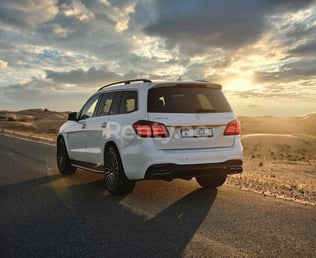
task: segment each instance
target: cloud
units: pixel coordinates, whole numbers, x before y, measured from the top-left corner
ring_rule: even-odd
[[[48,21],[54,18],[58,11],[57,5],[57,0],[36,1],[30,0],[14,0],[16,1],[8,0],[0,0],[0,23],[8,25],[12,27],[23,28],[33,28],[36,24],[40,24]]]
[[[105,68],[98,69],[94,67],[92,67],[86,71],[82,69],[72,70],[68,72],[58,72],[50,70],[46,70],[46,78],[58,83],[77,84],[75,85],[87,84],[91,86],[92,87],[96,87],[97,85],[95,84],[105,83],[113,81],[122,80],[123,76],[117,74],[113,72],[109,71]]]
[[[307,97],[306,92],[302,92],[298,91],[296,92],[288,88],[284,87],[278,87],[273,89],[271,88],[267,88],[261,91],[260,91],[253,89],[241,91],[230,93],[230,95],[237,96],[238,98],[251,99],[255,99],[259,98],[264,99],[276,99],[280,100],[283,98],[304,99],[311,99],[315,100],[316,95],[312,96],[308,96]]]
[[[214,52],[213,54],[204,56],[203,58],[196,61],[192,61],[186,65],[186,68],[182,76],[183,80],[206,80],[214,82],[220,82],[225,78],[222,78],[228,75],[222,76],[219,71],[226,69],[230,66],[232,61],[230,56],[228,57],[223,53]]]
[[[92,67],[86,71],[82,69],[73,70],[66,72],[58,72],[50,70],[46,70],[46,77],[33,77],[27,81],[2,87],[2,97],[0,94],[0,109],[19,109],[45,107],[54,110],[79,110],[88,97],[101,87],[101,86],[115,81],[119,81],[129,79],[148,77],[143,74],[139,74],[133,71],[120,75],[113,72],[109,71],[104,67],[99,69]],[[152,79],[162,79],[159,76],[151,74],[147,75]]]
[[[64,3],[60,6],[60,10],[65,16],[74,17],[79,20],[82,21],[86,21],[92,19],[94,16],[94,14],[90,11],[79,1],[70,1],[72,2],[68,4]]]
[[[40,92],[45,92],[49,90],[50,89],[56,89],[54,83],[50,81],[40,77],[32,77],[32,78],[24,82],[23,82],[16,84],[11,85],[4,87],[4,91],[8,94],[12,94],[13,93],[17,95],[22,96],[27,92],[35,92],[33,91]]]
[[[258,71],[254,73],[254,80],[259,83],[278,83],[293,82],[301,80],[316,79],[316,59],[314,58],[310,60],[302,60],[290,63],[283,65],[276,71],[271,72],[269,71]]]
[[[33,38],[27,40],[42,45],[48,45],[53,48],[76,52],[94,58],[99,66],[98,60],[105,63],[114,62],[122,62],[130,53],[132,45],[132,36],[127,40],[123,34],[128,28],[129,21],[127,21],[132,8],[129,4],[121,10],[113,4],[107,5],[98,1],[87,1],[80,3],[79,7],[69,2],[60,5],[60,12],[53,20],[39,25],[36,29],[36,33],[41,38]],[[115,12],[120,13],[121,16],[113,16]]]
[[[314,56],[316,52],[316,40],[314,39],[315,40],[310,40],[300,45],[299,45],[292,49],[288,52],[290,55],[299,56]]]
[[[4,87],[2,91],[3,96],[0,95],[1,102],[0,109],[6,109],[19,110],[29,108],[34,108],[45,107],[54,110],[64,111],[67,110],[78,110],[91,93],[91,91],[83,90],[67,84],[56,84],[54,81],[39,77],[32,77],[30,80],[20,83]],[[69,101],[74,100],[76,101]]]
[[[133,0],[129,1],[125,1],[115,3],[120,5],[116,6],[110,3],[106,2],[108,12],[106,12],[107,15],[111,20],[115,22],[115,30],[120,33],[126,31],[129,27],[130,16],[134,11],[136,4],[136,0]]]
[[[72,30],[68,30],[65,28],[64,28],[60,25],[55,23],[54,25],[54,23],[50,25],[51,31],[53,35],[57,38],[67,38],[69,34],[73,33],[73,31]]]
[[[59,72],[50,70],[46,70],[46,78],[44,79],[50,80],[56,84],[61,84],[72,85],[78,88],[82,87],[87,88],[93,88],[97,89],[100,86],[117,81],[119,81],[137,78],[149,78],[154,80],[158,80],[163,78],[161,76],[142,71],[137,71],[131,70],[125,73],[120,73],[120,74],[110,71],[105,67],[96,68],[92,67],[87,70],[79,69],[66,72]]]
[[[5,61],[0,59],[0,70],[3,69],[9,68],[8,67],[8,63]]]
[[[312,37],[315,35],[316,31],[316,27],[315,20],[316,22],[315,12],[313,8],[306,8],[304,11],[304,9],[299,12],[294,13],[294,15],[285,15],[285,17],[279,17],[283,20],[277,19],[276,22],[281,22],[281,26],[280,30],[281,34],[284,30],[285,32],[284,37],[285,39],[289,39],[295,42],[299,41],[306,38],[307,37]]]
[[[196,0],[198,1],[182,0],[178,0],[172,1],[163,0],[153,2],[155,12],[153,20],[142,30],[148,35],[166,38],[167,47],[172,48],[178,45],[182,51],[188,54],[193,55],[204,53],[211,48],[220,48],[230,50],[234,50],[246,45],[256,42],[267,28],[265,21],[268,16],[274,13],[282,12],[295,11],[308,5],[311,1],[299,1],[295,0],[287,1],[245,1],[241,0],[229,1],[224,1],[220,0],[210,1]]]
[[[4,39],[5,35],[5,33],[3,33],[0,29],[0,49],[3,51],[10,50],[8,49],[12,49],[14,48],[14,44],[13,46],[12,42],[8,42],[8,41]]]

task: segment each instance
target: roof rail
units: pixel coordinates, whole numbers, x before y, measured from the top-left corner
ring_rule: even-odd
[[[209,81],[205,80],[195,80],[198,82],[204,82],[209,83]]]
[[[133,80],[128,80],[120,81],[105,85],[101,87],[98,91],[99,91],[106,87],[118,84],[131,84],[131,82],[135,82],[142,81],[144,83],[151,83],[152,81],[148,79],[131,79]]]

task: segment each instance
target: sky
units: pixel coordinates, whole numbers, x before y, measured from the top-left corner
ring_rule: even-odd
[[[303,0],[134,0],[0,0],[0,110],[18,110],[36,108],[45,108],[58,111],[77,111],[91,94],[104,84],[126,79],[147,78],[156,81],[176,80],[180,77],[184,80],[205,80],[222,84],[224,92],[237,115],[257,115],[300,116],[316,111],[316,1]]]

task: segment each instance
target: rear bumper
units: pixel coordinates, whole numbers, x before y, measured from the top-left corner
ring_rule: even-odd
[[[200,174],[204,175],[218,173],[238,173],[242,171],[243,149],[239,137],[236,137],[234,146],[222,148],[202,149],[186,149],[160,150],[155,147],[152,139],[147,139],[140,144],[137,142],[119,150],[120,152],[123,165],[127,178],[131,180],[141,180],[147,178],[159,178],[159,172],[162,178],[188,178],[196,176]],[[235,160],[239,160],[236,164]]]
[[[229,160],[224,162],[219,163],[215,163],[187,165],[167,164],[158,164],[150,166],[147,170],[145,174],[145,179],[160,179],[171,180],[175,178],[180,178],[189,179],[193,177],[200,176],[204,176],[216,174],[234,174],[243,172],[242,164],[242,160]]]

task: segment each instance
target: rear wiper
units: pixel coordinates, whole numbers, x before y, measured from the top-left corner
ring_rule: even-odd
[[[196,109],[198,110],[194,110],[194,113],[207,113],[216,112],[216,110],[214,109]]]

